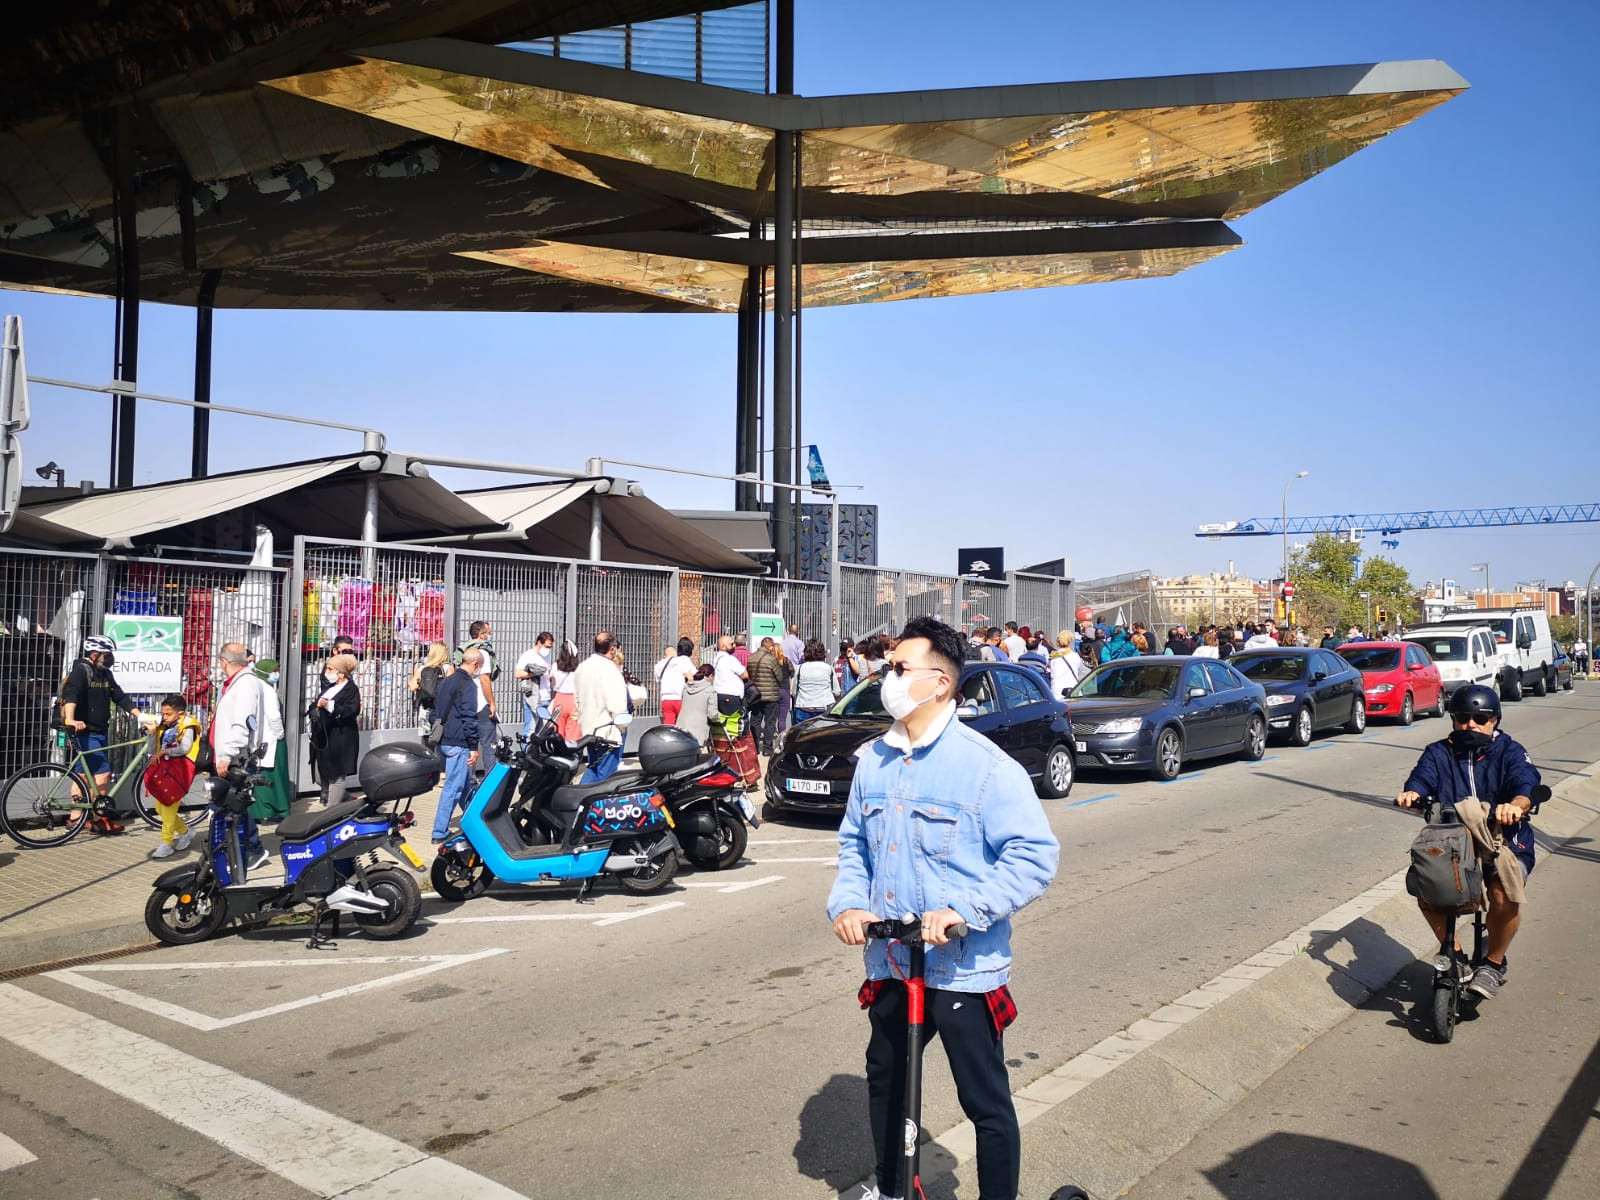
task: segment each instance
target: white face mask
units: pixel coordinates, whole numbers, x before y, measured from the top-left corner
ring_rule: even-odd
[[[335,672],[325,672],[325,680],[331,684],[339,682],[340,676]]]
[[[880,687],[880,700],[885,710],[896,720],[903,721],[919,707],[933,699],[932,694],[921,700],[912,699],[910,689],[913,676],[899,674],[891,670],[884,674]],[[922,677],[924,673],[919,671],[917,678]]]

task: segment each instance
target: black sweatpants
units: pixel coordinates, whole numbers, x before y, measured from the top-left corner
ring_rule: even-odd
[[[943,1042],[961,1107],[976,1128],[979,1200],[1016,1200],[1020,1173],[1020,1131],[1010,1090],[1003,1049],[1003,1035],[997,1034],[984,994],[926,989],[924,1047],[937,1038]],[[866,1059],[870,1120],[878,1164],[878,1188],[884,1196],[907,1197],[910,1182],[899,1180],[904,1148],[904,1079],[906,1043],[906,990],[903,982],[889,980],[868,1010],[871,1030]]]

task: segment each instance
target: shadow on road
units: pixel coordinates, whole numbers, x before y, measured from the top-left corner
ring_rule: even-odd
[[[1510,1181],[1501,1194],[1501,1200],[1517,1200],[1521,1198],[1549,1195],[1581,1136],[1595,1119],[1600,1100],[1600,1041],[1597,1041]]]
[[[820,1180],[836,1191],[851,1187],[873,1173],[875,1156],[867,1120],[867,1086],[864,1077],[835,1074],[802,1106],[794,1155],[798,1171],[807,1177]],[[930,1200],[944,1200],[957,1195],[956,1160],[941,1148],[928,1144],[929,1133],[924,1129],[921,1168],[923,1190]]]
[[[1306,949],[1309,957],[1331,969],[1330,985],[1337,994],[1352,1000],[1366,985],[1359,980],[1390,975],[1397,960],[1403,963],[1397,975],[1362,1001],[1360,1008],[1390,1013],[1390,1025],[1406,1028],[1417,1041],[1432,1041],[1432,964],[1417,959],[1410,948],[1397,941],[1376,924],[1362,917],[1340,931],[1316,931]],[[1343,961],[1331,952],[1340,944],[1349,944],[1355,955]],[[1462,1021],[1476,1017],[1463,1006]]]
[[[1214,1188],[1230,1200],[1349,1200],[1353,1197],[1381,1197],[1385,1200],[1440,1200],[1422,1172],[1410,1162],[1357,1145],[1320,1137],[1276,1132],[1231,1155],[1223,1164],[1203,1172]]]

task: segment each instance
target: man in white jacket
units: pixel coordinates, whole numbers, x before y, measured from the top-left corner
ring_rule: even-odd
[[[620,670],[610,656],[616,638],[611,631],[601,631],[595,635],[592,655],[576,668],[573,679],[580,733],[584,736],[593,735],[604,744],[589,746],[590,764],[581,781],[586,784],[603,780],[614,774],[620,765],[625,727],[632,721],[628,706],[627,686]]]
[[[261,760],[269,771],[275,760],[276,746],[284,731],[280,708],[275,693],[247,667],[250,655],[242,643],[230,642],[221,647],[218,658],[224,676],[209,733],[216,775],[224,777],[235,761],[243,759],[256,742],[265,742],[266,751]],[[271,859],[262,843],[254,819],[246,815],[241,840],[248,869],[258,870]]]

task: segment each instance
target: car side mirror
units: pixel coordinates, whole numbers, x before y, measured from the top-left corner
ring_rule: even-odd
[[[958,706],[956,710],[956,715],[959,720],[968,721],[978,718],[979,713],[978,707],[975,704],[968,702]]]
[[[1192,687],[1186,690],[1185,697],[1186,701],[1204,697],[1207,693],[1205,688],[1201,687]]]
[[[1526,649],[1531,648],[1532,642],[1531,636],[1523,635],[1516,638],[1516,646],[1520,649]]]
[[[1326,673],[1322,671],[1315,671],[1312,676],[1312,683],[1324,681],[1328,677]]]

